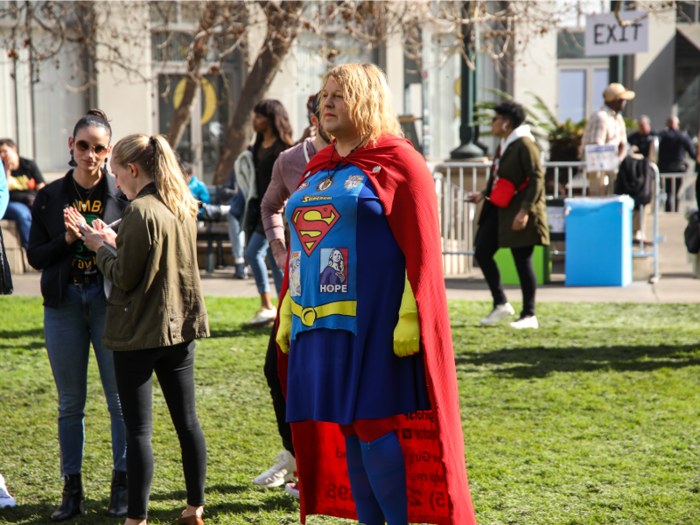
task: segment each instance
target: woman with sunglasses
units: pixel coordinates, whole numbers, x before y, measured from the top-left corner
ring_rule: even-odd
[[[113,463],[111,492],[107,513],[111,516],[126,515],[126,436],[111,353],[102,347],[102,336],[105,325],[106,310],[103,278],[96,265],[95,254],[86,247],[81,239],[79,222],[85,222],[99,228],[120,218],[128,202],[116,186],[115,178],[107,172],[105,165],[110,150],[111,128],[102,110],[90,110],[76,125],[68,143],[71,153],[71,170],[63,177],[42,188],[37,194],[33,208],[28,253],[29,264],[42,271],[41,288],[44,299],[44,320],[46,345],[59,397],[58,429],[61,458],[60,468],[64,483],[62,501],[51,517],[52,521],[63,521],[85,512],[81,475],[85,437],[84,424],[90,342],[94,351],[111,420]]]

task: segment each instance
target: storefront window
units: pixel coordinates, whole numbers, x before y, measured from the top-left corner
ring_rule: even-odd
[[[79,87],[81,75],[67,57],[76,56],[77,52],[67,52],[64,59],[59,62],[58,67],[53,62],[42,62],[39,76],[40,81],[33,85],[34,141],[34,157],[41,171],[66,171],[70,169],[68,165],[69,157],[68,139],[72,134],[75,124],[88,110],[88,92],[68,90],[66,86]]]
[[[226,127],[228,123],[230,110],[229,105],[230,96],[224,79],[219,75],[205,75],[202,80],[202,84],[191,119],[186,124],[184,134],[177,148],[177,154],[184,160],[191,162],[195,165],[196,172],[205,183],[212,184],[221,151]],[[159,80],[160,93],[165,93],[168,89],[168,82],[170,82],[168,96],[159,97],[159,129],[161,134],[167,131],[174,114],[181,103],[186,81],[185,75],[160,75]]]
[[[586,70],[561,70],[559,77],[559,121],[565,121],[568,119],[577,122],[585,118],[586,86]]]

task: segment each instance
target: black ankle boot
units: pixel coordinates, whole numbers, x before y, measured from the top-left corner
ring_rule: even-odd
[[[65,476],[64,487],[62,495],[62,500],[60,506],[55,510],[51,516],[51,520],[55,522],[64,521],[69,519],[79,514],[85,514],[85,507],[84,496],[81,479],[81,473],[77,474]]]
[[[126,515],[128,510],[127,499],[127,473],[124,471],[119,471],[113,470],[109,505],[107,511],[107,515],[111,517],[117,517]]]

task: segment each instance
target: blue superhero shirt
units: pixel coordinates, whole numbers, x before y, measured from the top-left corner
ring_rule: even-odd
[[[393,351],[393,337],[405,284],[405,259],[393,235],[373,185],[358,168],[349,164],[339,165],[330,185],[327,170],[307,179],[290,199],[286,211],[291,228],[289,295],[293,302],[292,328],[294,336],[290,345],[287,394],[287,421],[313,420],[349,424],[356,419],[380,418],[430,409],[422,353],[400,358]]]
[[[301,332],[319,328],[342,329],[357,334],[357,254],[356,237],[358,197],[365,183],[365,175],[355,166],[348,164],[336,170],[319,172],[304,182],[290,198],[286,208],[287,219],[292,229],[289,266],[290,286],[289,291],[292,302],[292,341]]]

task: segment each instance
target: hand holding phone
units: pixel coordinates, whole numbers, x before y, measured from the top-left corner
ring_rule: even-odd
[[[477,193],[472,193],[467,196],[465,200],[468,202],[477,203],[479,203],[484,197],[483,193],[479,192],[475,192]]]

